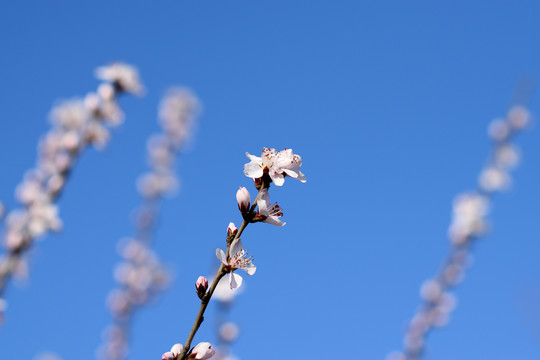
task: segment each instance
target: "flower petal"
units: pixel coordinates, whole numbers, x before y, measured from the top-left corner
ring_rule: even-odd
[[[274,216],[270,216],[266,219],[262,221],[276,226],[284,226],[286,223],[279,220],[279,217]]]
[[[242,278],[241,276],[235,273],[231,272],[229,274],[229,280],[230,288],[233,290],[240,287],[242,284],[243,279]]]
[[[271,171],[269,174],[273,182],[276,186],[282,186],[284,183],[284,178],[283,174]]]
[[[217,248],[216,251],[216,255],[217,257],[224,265],[228,265],[227,260],[225,254],[223,250],[219,248]]]
[[[256,266],[252,263],[246,266],[246,267],[242,269],[245,270],[248,275],[253,275],[256,271]]]
[[[230,253],[229,251],[231,257],[240,252],[243,248],[242,243],[240,237],[232,242],[230,249]]]
[[[262,169],[260,164],[254,161],[251,161],[251,162],[244,165],[244,172],[245,176],[252,178],[259,178],[263,176],[263,169]]]
[[[307,182],[307,180],[305,176],[302,172],[300,172],[299,170],[297,179],[303,183]]]
[[[251,161],[258,162],[256,163],[262,164],[262,158],[260,157],[255,156],[250,154],[247,152],[246,151],[246,155]]]

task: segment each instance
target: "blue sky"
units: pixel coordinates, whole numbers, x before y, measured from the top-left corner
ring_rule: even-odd
[[[37,140],[48,129],[47,114],[55,100],[85,95],[99,84],[92,76],[93,68],[118,59],[138,66],[147,89],[145,98],[121,100],[127,119],[104,152],[85,152],[59,204],[65,230],[40,242],[31,253],[31,276],[28,283],[8,288],[9,318],[0,331],[0,359],[29,359],[42,350],[56,351],[66,359],[93,358],[102,330],[110,321],[104,303],[107,292],[113,287],[112,268],[118,259],[114,249],[117,240],[133,233],[129,213],[138,203],[134,179],[145,170],[145,138],[158,131],[156,112],[158,101],[170,85],[186,85],[198,95],[204,108],[195,137],[177,166],[182,185],[178,196],[166,201],[155,248],[176,273],[173,287],[136,318],[132,359],[156,359],[175,342],[184,342],[198,307],[192,288],[197,276],[211,272],[229,220],[240,223],[234,196],[238,186],[251,186],[242,172],[246,151],[257,154],[263,147],[292,148],[303,157],[306,185],[288,179],[282,188],[271,188],[272,197],[285,209],[285,228],[262,224],[250,225],[242,239],[255,257],[258,273],[246,280],[247,291],[239,297],[231,315],[242,330],[234,352],[242,359],[348,358],[383,359],[388,352],[400,348],[404,326],[419,302],[419,284],[434,273],[448,246],[447,234],[452,200],[457,193],[472,189],[490,148],[485,129],[490,120],[504,114],[519,77],[537,76],[540,69],[538,1],[455,1],[450,3],[381,1],[281,1],[265,2],[107,1],[57,2],[4,2],[0,4],[0,106],[0,199],[13,208],[13,191],[25,171],[34,165]],[[509,192],[495,197],[492,233],[475,247],[475,262],[464,283],[457,289],[458,307],[449,326],[431,335],[426,359],[540,359],[540,252],[539,133],[537,125],[517,140],[524,156]],[[196,341],[214,340],[211,322],[202,326]],[[540,112],[537,95],[530,102],[532,114]]]

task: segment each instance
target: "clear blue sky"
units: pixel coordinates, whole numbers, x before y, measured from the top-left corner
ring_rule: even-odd
[[[285,228],[261,224],[248,227],[242,239],[256,259],[257,273],[245,281],[249,289],[240,297],[231,315],[242,331],[234,352],[242,359],[383,359],[390,350],[400,349],[404,326],[419,302],[418,289],[422,281],[434,273],[449,244],[446,235],[452,200],[457,193],[472,189],[489,149],[485,128],[491,119],[504,114],[517,80],[522,75],[537,76],[540,70],[540,3],[536,1],[408,1],[229,1],[214,2],[162,1],[5,2],[0,3],[0,199],[14,206],[13,190],[27,168],[34,166],[37,140],[48,129],[47,112],[57,99],[82,96],[97,86],[92,69],[115,59],[138,65],[148,93],[143,99],[121,100],[127,118],[104,153],[90,151],[83,156],[59,205],[65,229],[39,243],[31,255],[31,276],[27,285],[10,287],[8,321],[0,330],[0,359],[29,359],[42,350],[56,351],[66,359],[92,359],[103,329],[110,321],[104,303],[107,292],[113,287],[112,266],[119,260],[114,250],[117,240],[133,233],[129,215],[138,202],[134,178],[144,170],[145,138],[157,131],[156,110],[160,97],[169,85],[186,85],[197,93],[205,107],[194,141],[178,168],[182,184],[179,196],[166,202],[155,248],[176,273],[173,287],[136,318],[132,359],[158,359],[174,342],[184,342],[198,307],[193,287],[197,276],[210,273],[228,221],[240,222],[234,196],[237,188],[251,183],[242,173],[245,152],[258,153],[263,147],[292,148],[303,157],[306,185],[288,179],[283,188],[272,188],[272,197],[285,209]],[[459,303],[450,325],[430,337],[427,360],[540,359],[540,143],[537,125],[517,140],[524,156],[509,193],[495,197],[492,234],[475,248],[475,264],[457,292]],[[203,325],[196,341],[214,340],[211,321]],[[537,95],[530,104],[533,113],[540,113]]]

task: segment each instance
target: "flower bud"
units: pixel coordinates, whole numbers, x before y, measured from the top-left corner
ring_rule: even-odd
[[[176,356],[171,352],[167,352],[162,355],[162,360],[175,360],[176,358]]]
[[[203,276],[199,276],[198,280],[197,280],[195,285],[197,292],[198,297],[202,299],[202,298],[205,294],[208,288],[208,280]]]
[[[234,223],[230,222],[227,230],[227,234],[228,236],[235,235],[238,231]]]
[[[183,348],[183,345],[178,343],[174,345],[173,346],[170,351],[175,357],[182,352]]]
[[[202,342],[197,345],[192,349],[191,353],[188,358],[192,359],[203,360],[209,359],[215,355],[215,351],[214,349],[209,342]]]
[[[173,346],[170,351],[163,354],[162,356],[162,360],[175,360],[176,358],[180,353],[183,349],[183,347],[182,345],[177,343],[178,344],[173,345]]]
[[[250,206],[250,195],[248,191],[245,187],[240,187],[236,194],[236,197],[238,204],[239,209],[242,214],[246,214],[249,210]]]

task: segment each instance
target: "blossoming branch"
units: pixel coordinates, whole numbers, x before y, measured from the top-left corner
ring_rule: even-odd
[[[519,161],[519,152],[511,142],[516,134],[523,130],[530,121],[530,115],[527,109],[521,106],[514,106],[508,112],[506,118],[494,120],[489,127],[489,134],[493,142],[493,148],[486,165],[479,176],[476,190],[458,195],[454,201],[453,212],[453,219],[448,232],[451,244],[450,248],[438,271],[434,277],[424,282],[420,289],[422,303],[409,324],[405,335],[403,351],[389,354],[387,360],[418,360],[424,355],[426,338],[430,331],[438,327],[445,326],[449,321],[449,317],[456,304],[456,297],[448,291],[457,285],[463,280],[466,269],[470,264],[471,248],[478,238],[485,234],[488,227],[486,219],[493,194],[506,189],[510,183],[511,178],[509,172]]]
[[[106,360],[121,360],[127,358],[129,350],[129,335],[134,313],[148,302],[168,284],[169,275],[156,254],[151,248],[161,207],[163,197],[174,193],[179,184],[174,169],[177,155],[190,136],[196,116],[199,111],[199,101],[190,91],[180,88],[170,89],[162,101],[159,111],[160,124],[163,130],[162,134],[151,136],[147,142],[148,159],[150,171],[139,178],[137,184],[142,203],[136,212],[135,222],[136,232],[132,238],[119,240],[118,251],[124,260],[114,269],[114,278],[120,285],[109,294],[107,303],[114,322],[104,334],[104,342],[98,350],[99,357]]]
[[[286,149],[278,152],[274,149],[264,148],[260,157],[245,153],[250,160],[244,167],[244,174],[253,179],[255,188],[259,191],[252,204],[250,192],[245,187],[240,187],[236,195],[239,210],[243,219],[241,226],[237,229],[233,222],[228,225],[226,240],[226,250],[216,249],[216,255],[221,264],[211,284],[203,277],[199,277],[195,285],[198,296],[201,300],[200,308],[185,344],[176,344],[167,352],[162,355],[162,360],[209,359],[214,356],[215,351],[209,342],[202,342],[192,348],[191,344],[204,319],[204,313],[221,279],[228,274],[229,289],[237,289],[242,285],[243,279],[236,271],[240,269],[251,275],[255,274],[256,267],[244,247],[240,237],[245,229],[250,223],[263,222],[278,226],[286,225],[280,219],[283,215],[282,209],[275,203],[270,202],[269,191],[270,185],[283,186],[286,177],[291,177],[306,183],[306,178],[300,170],[302,163],[301,157],[293,153],[292,149]]]
[[[121,63],[114,63],[108,66],[101,67],[96,70],[96,77],[103,81],[98,87],[96,92],[89,93],[85,98],[65,101],[52,109],[50,116],[53,127],[41,140],[38,149],[38,159],[36,167],[25,174],[23,181],[16,189],[16,197],[24,208],[10,211],[7,215],[5,230],[2,243],[5,250],[0,260],[0,297],[4,294],[7,283],[11,277],[27,267],[24,256],[35,240],[43,237],[47,232],[60,230],[62,226],[56,202],[64,189],[68,178],[81,154],[91,145],[99,149],[103,148],[110,139],[109,129],[122,123],[124,116],[117,103],[118,96],[127,93],[139,95],[144,91],[137,70],[132,66]]]

